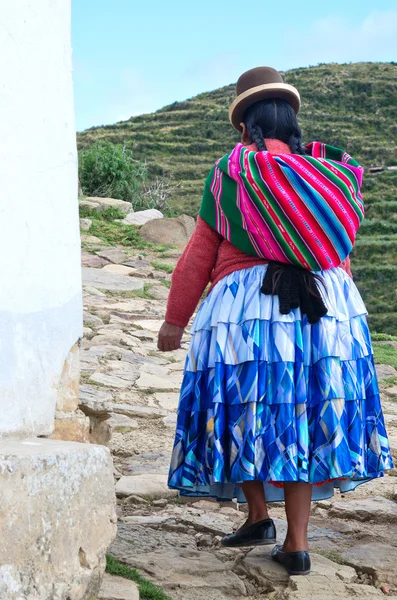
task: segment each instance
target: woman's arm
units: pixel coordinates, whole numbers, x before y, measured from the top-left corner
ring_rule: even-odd
[[[199,216],[198,218],[196,228],[172,275],[172,280],[165,318],[165,322],[160,330],[158,346],[160,350],[171,350],[180,347],[180,341],[184,330],[195,310],[206,287],[210,280],[211,274],[216,262],[219,247],[223,238]]]
[[[351,273],[350,257],[348,256],[340,265],[341,268],[352,278],[353,278],[352,271]]]

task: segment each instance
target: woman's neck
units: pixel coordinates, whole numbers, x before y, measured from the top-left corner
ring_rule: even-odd
[[[268,151],[273,154],[291,154],[290,147],[286,143],[276,139],[270,139],[266,138],[265,143]],[[257,147],[255,143],[247,146],[250,150],[257,151]]]

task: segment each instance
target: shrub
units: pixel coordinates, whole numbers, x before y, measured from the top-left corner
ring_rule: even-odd
[[[111,197],[131,202],[135,206],[140,204],[141,191],[146,178],[147,170],[145,163],[133,159],[131,151],[121,144],[116,144],[106,141],[97,141],[88,148],[79,151],[79,176],[82,189],[84,194],[90,196]]]

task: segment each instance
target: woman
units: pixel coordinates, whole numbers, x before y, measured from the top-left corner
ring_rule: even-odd
[[[241,132],[241,144],[215,164],[206,182],[197,228],[174,272],[165,321],[159,335],[159,348],[164,351],[178,349],[184,331],[209,281],[212,286],[193,323],[191,343],[186,362],[168,485],[182,494],[248,502],[248,518],[242,527],[222,540],[223,546],[250,546],[276,543],[275,525],[268,515],[267,502],[285,500],[288,530],[284,545],[273,548],[272,557],[293,574],[307,574],[310,570],[307,533],[311,501],[331,497],[336,487],[345,492],[393,467],[381,408],[365,307],[351,276],[348,257],[364,212],[360,190],[363,168],[343,151],[315,142],[304,148],[296,116],[300,106],[299,93],[273,69],[262,67],[243,73],[237,84],[237,97],[230,109],[231,124]]]

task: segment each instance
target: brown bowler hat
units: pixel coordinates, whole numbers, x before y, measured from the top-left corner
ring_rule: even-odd
[[[292,107],[297,114],[300,108],[300,96],[298,91],[295,87],[285,83],[282,77],[278,71],[270,67],[258,67],[247,71],[240,76],[237,82],[236,89],[237,96],[230,107],[229,112],[229,119],[236,130],[241,131],[240,123],[243,121],[244,114],[248,107],[261,100],[272,98],[280,98],[286,100]]]

